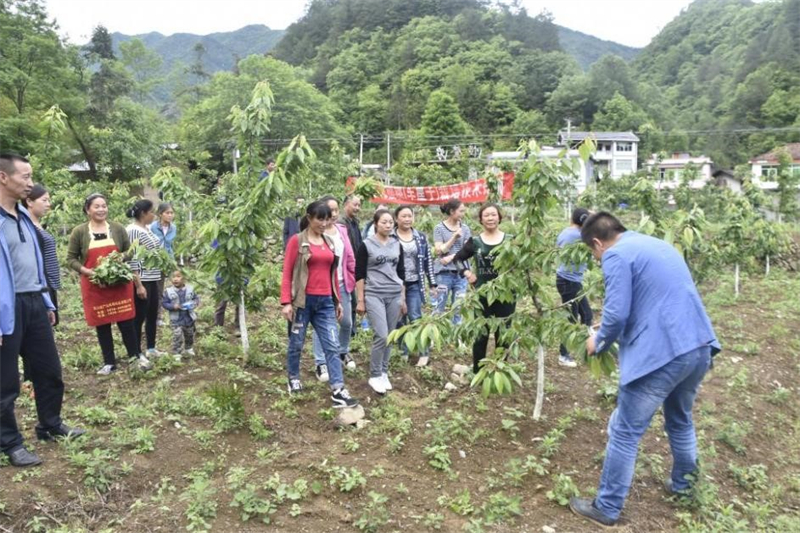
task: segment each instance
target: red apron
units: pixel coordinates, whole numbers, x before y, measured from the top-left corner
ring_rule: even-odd
[[[134,289],[134,283],[130,282],[110,287],[102,287],[91,282],[88,276],[81,275],[81,287],[85,317],[88,325],[94,327],[129,320],[135,318]],[[98,264],[99,259],[119,250],[110,235],[110,227],[106,226],[106,238],[100,240],[90,237],[90,244],[84,267],[92,269]]]

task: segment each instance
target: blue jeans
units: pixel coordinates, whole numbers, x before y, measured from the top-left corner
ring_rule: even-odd
[[[290,330],[287,357],[287,364],[289,379],[300,379],[300,358],[306,335],[308,324],[311,323],[316,331],[320,332],[320,338],[324,352],[328,370],[331,389],[336,390],[344,385],[341,362],[339,355],[339,332],[333,298],[329,296],[322,296],[306,295],[305,307],[296,309],[294,319]]]
[[[438,285],[435,307],[438,314],[444,313],[449,299],[452,299],[452,303],[453,307],[459,307],[461,299],[465,297],[467,286],[467,280],[454,271],[442,271],[436,274],[437,287]],[[453,317],[453,324],[457,325],[461,323],[462,319],[460,313],[456,311]]]
[[[398,327],[417,321],[422,317],[423,293],[424,287],[422,280],[405,284],[405,289],[407,313],[400,321]],[[405,358],[409,355],[408,349],[401,336],[400,342]],[[428,356],[430,349],[425,349],[420,352],[420,356]]]
[[[653,372],[619,388],[617,406],[610,418],[608,426],[608,441],[602,475],[594,505],[607,517],[615,520],[619,517],[633,478],[639,441],[649,426],[653,416],[662,403],[665,422],[665,429],[668,434],[673,458],[673,466],[671,476],[674,491],[683,490],[689,486],[686,476],[695,472],[697,467],[697,443],[692,417],[692,408],[699,385],[710,366],[710,347],[705,346],[679,356]]]
[[[342,319],[338,324],[339,353],[342,355],[349,353],[349,348],[352,330],[351,313],[351,296],[346,290],[342,281],[339,286],[341,302],[343,309]],[[324,349],[315,329],[312,333],[312,339],[313,353],[316,365],[326,364]]]

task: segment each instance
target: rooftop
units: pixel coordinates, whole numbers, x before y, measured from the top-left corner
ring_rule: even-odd
[[[638,142],[640,139],[632,132],[590,132],[572,131],[568,133],[563,130],[559,132],[559,143],[563,144],[568,140],[574,142],[580,142],[589,137],[593,137],[598,141],[613,141],[634,142]]]
[[[758,163],[778,164],[778,159],[781,152],[785,150],[791,157],[793,162],[800,162],[800,143],[790,143],[780,147],[776,148],[769,152],[756,156],[750,160],[750,164]]]

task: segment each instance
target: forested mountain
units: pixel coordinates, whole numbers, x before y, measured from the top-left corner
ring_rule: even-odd
[[[605,55],[616,55],[628,61],[633,60],[641,50],[641,48],[630,47],[616,42],[604,40],[581,32],[557,25],[559,41],[562,49],[578,61],[579,65],[585,70]]]
[[[139,39],[150,49],[158,54],[162,60],[162,73],[167,74],[177,65],[188,66],[196,60],[198,42],[203,48],[203,65],[208,74],[226,70],[233,70],[237,61],[252,54],[264,54],[273,49],[283,36],[285,30],[274,30],[262,24],[252,24],[231,32],[221,32],[204,35],[181,33],[165,36],[157,32],[131,36],[115,32],[111,34],[115,49],[119,52],[119,44],[134,39]]]
[[[74,160],[76,151],[96,170],[104,167],[113,176],[125,177],[145,172],[141,157],[156,162],[164,140],[178,140],[198,159],[223,169],[233,138],[226,121],[232,105],[246,106],[249,93],[259,79],[270,79],[276,96],[275,110],[267,147],[304,131],[326,151],[336,141],[349,150],[357,133],[406,138],[406,145],[392,148],[392,157],[400,161],[413,150],[432,149],[455,136],[488,150],[507,149],[531,135],[550,143],[569,118],[574,128],[638,132],[642,157],[659,150],[704,152],[721,165],[732,166],[798,137],[800,125],[800,0],[752,3],[748,0],[696,0],[629,62],[636,50],[616,47],[616,55],[594,56],[615,45],[557,27],[548,14],[531,16],[516,4],[505,5],[485,0],[312,0],[304,17],[288,28],[268,55],[280,33],[255,24],[234,32],[204,36],[147,34],[131,40],[98,26],[89,45],[80,48],[61,41],[40,0],[0,0],[0,141],[22,151],[50,150],[52,159]],[[387,149],[375,147],[376,154],[383,159]]]
[[[639,55],[631,66],[641,81],[659,88],[667,105],[676,109],[670,127],[691,130],[737,130],[755,128],[780,128],[800,126],[800,0],[754,3],[748,0],[696,0],[678,17],[665,27]],[[797,133],[769,131],[755,134],[701,135],[689,136],[693,150],[704,150],[732,163],[741,162],[746,156],[769,150],[779,143],[797,139]]]

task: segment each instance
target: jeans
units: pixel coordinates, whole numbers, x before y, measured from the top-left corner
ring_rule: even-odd
[[[339,332],[333,298],[329,296],[322,296],[306,295],[305,307],[295,309],[295,315],[290,332],[287,356],[288,379],[300,379],[300,358],[309,322],[320,333],[319,337],[324,351],[329,377],[329,382],[332,390],[337,390],[344,386],[341,360],[339,354]]]
[[[398,327],[412,323],[418,320],[422,317],[423,296],[422,292],[424,288],[422,279],[417,281],[405,284],[405,289],[407,314],[401,318]],[[404,356],[408,358],[409,352],[401,336],[399,342],[402,347]],[[424,357],[428,356],[430,350],[427,348],[419,353]]]
[[[339,353],[342,355],[349,353],[349,348],[352,330],[351,314],[351,296],[346,290],[343,282],[341,282],[339,287],[342,307],[343,311],[342,318],[338,325]],[[326,364],[325,356],[323,348],[315,329],[312,333],[312,340],[313,352],[316,365]]]
[[[584,296],[579,300],[575,300],[578,295],[583,289],[582,284],[578,282],[570,281],[557,276],[556,288],[561,296],[562,303],[572,301],[570,305],[571,320],[574,324],[580,317],[580,323],[588,326],[592,325],[593,315],[588,299]],[[561,343],[560,348],[560,355],[567,357],[570,355],[565,346]]]
[[[135,327],[140,346],[141,344],[142,326],[144,325],[146,337],[146,345],[147,349],[154,349],[156,345],[156,338],[158,314],[158,310],[161,306],[160,297],[158,287],[158,281],[147,281],[142,283],[146,290],[146,298],[141,299],[136,295],[135,300],[136,313],[135,322]]]
[[[20,384],[18,368],[18,358],[20,354],[29,364],[29,377],[33,384],[39,427],[43,429],[51,429],[59,426],[62,422],[60,417],[64,391],[61,365],[46,307],[43,301],[41,293],[16,293],[14,309],[15,317],[14,331],[9,335],[3,335],[0,350],[0,451],[8,453],[13,451],[24,442],[18,428],[15,415],[15,403],[20,391]]]
[[[610,418],[608,425],[608,441],[602,475],[594,506],[608,517],[615,520],[619,517],[633,478],[639,442],[659,406],[663,405],[665,428],[669,438],[673,461],[671,476],[674,491],[685,490],[689,485],[686,476],[695,472],[697,467],[697,443],[692,417],[692,408],[699,386],[711,364],[710,347],[703,346],[674,359],[662,367],[626,385],[619,387],[617,406]]]
[[[480,301],[482,306],[482,316],[485,318],[495,317],[500,318],[505,318],[504,325],[494,331],[495,343],[495,347],[507,348],[509,343],[501,341],[501,337],[504,331],[511,324],[511,317],[515,311],[516,302],[507,302],[495,301],[490,305],[484,297],[480,297]],[[473,371],[477,374],[479,370],[479,362],[485,358],[489,339],[490,331],[484,329],[475,341],[473,348]]]
[[[388,372],[389,361],[391,346],[387,341],[388,336],[396,327],[400,319],[402,296],[400,292],[393,294],[377,294],[367,292],[365,296],[366,311],[373,334],[370,362],[370,377],[378,377]]]
[[[435,307],[438,314],[444,313],[449,299],[451,299],[453,307],[459,307],[461,299],[465,297],[467,286],[467,280],[454,271],[442,271],[435,275],[438,287]],[[453,324],[457,325],[462,322],[462,318],[459,312],[455,311],[453,318]],[[449,298],[451,294],[453,298]]]

